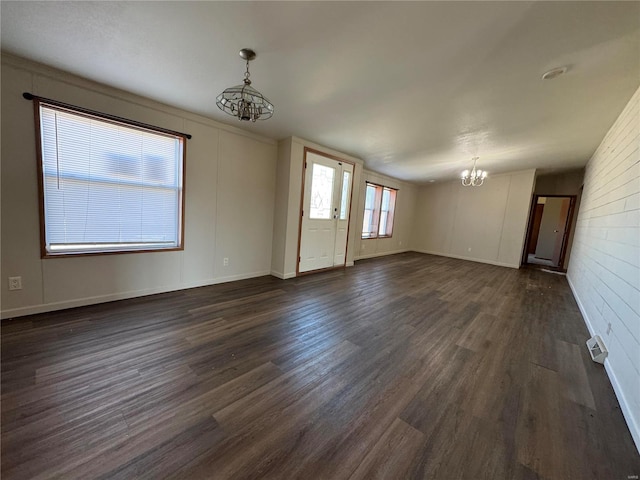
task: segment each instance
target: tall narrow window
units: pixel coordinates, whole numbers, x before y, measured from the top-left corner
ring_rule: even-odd
[[[43,208],[43,256],[182,249],[184,137],[146,129],[68,108],[37,101],[40,129],[39,133],[40,147],[41,201]]]
[[[392,237],[393,229],[396,196],[397,190],[392,188],[370,183],[366,183],[364,216],[363,220],[362,239],[384,237]]]
[[[382,237],[385,236],[391,236],[393,229],[393,221],[395,204],[396,190],[384,187],[382,193],[381,209],[378,235]]]
[[[351,175],[349,171],[345,171],[343,174],[343,179],[341,195],[341,200],[339,220],[346,220],[348,216],[348,212],[350,200],[350,188],[351,184],[350,175]]]

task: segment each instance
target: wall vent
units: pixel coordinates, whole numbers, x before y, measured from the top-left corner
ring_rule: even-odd
[[[604,345],[600,336],[599,335],[595,335],[586,342],[589,352],[593,361],[604,365],[604,361],[608,354],[608,351]]]

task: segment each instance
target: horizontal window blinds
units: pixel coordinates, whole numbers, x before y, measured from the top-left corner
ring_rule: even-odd
[[[40,115],[46,250],[49,254],[141,250],[175,248],[181,246],[183,167],[183,138],[136,128],[40,103]]]

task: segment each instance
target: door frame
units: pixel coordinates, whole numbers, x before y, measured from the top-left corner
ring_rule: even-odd
[[[551,194],[533,194],[531,204],[527,229],[521,260],[521,266],[526,265],[533,265],[528,263],[528,246],[533,230],[533,225],[535,212],[535,208],[538,202],[538,198],[542,197],[553,198],[569,198],[570,200],[569,210],[567,214],[567,220],[563,237],[560,256],[557,267],[547,267],[550,269],[555,269],[564,271],[564,262],[568,245],[568,241],[571,234],[571,228],[577,199],[577,195]]]
[[[301,191],[300,195],[298,238],[296,268],[296,277],[299,276],[325,271],[345,268],[346,267],[349,244],[350,225],[352,220],[351,216],[353,204],[353,193],[355,182],[355,175],[356,163],[322,151],[309,147],[305,146],[303,155],[302,176]],[[307,153],[311,153],[331,159],[341,163],[346,163],[353,166],[353,172],[351,180],[350,198],[349,205],[349,218],[347,228],[347,237],[345,249],[345,264],[341,266],[336,266],[302,272],[299,271],[300,260],[303,210],[304,204],[305,185],[307,165]]]

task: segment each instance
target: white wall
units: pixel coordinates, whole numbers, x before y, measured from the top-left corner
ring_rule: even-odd
[[[357,207],[357,217],[355,241],[357,246],[355,260],[404,252],[410,250],[413,231],[417,193],[417,186],[382,174],[364,170],[362,176],[359,180],[358,187],[354,194],[353,202]],[[393,234],[390,238],[361,239],[364,212],[364,208],[366,192],[366,182],[369,182],[397,189]]]
[[[288,138],[278,142],[278,150],[276,180],[276,190],[273,233],[272,259],[271,274],[280,278],[285,278],[284,273],[286,271],[285,264],[285,257],[287,249],[287,243],[288,239],[287,234],[288,230],[287,225],[289,221],[290,173],[291,167],[291,151],[292,139]],[[296,215],[294,210],[291,215]]]
[[[636,444],[640,450],[640,153],[640,88],[634,95],[587,164],[582,199],[568,272],[568,278],[590,332],[601,336],[609,352],[605,366]]]
[[[584,179],[584,170],[580,169],[554,174],[543,174],[537,175],[535,182],[534,193],[541,195],[578,195]]]
[[[481,187],[463,187],[459,181],[433,184],[421,187],[417,193],[416,213],[412,249],[421,252],[470,260],[516,268],[520,265],[533,189],[535,170],[526,171],[489,177]]]
[[[2,98],[1,139],[1,259],[0,298],[3,318],[50,310],[269,274],[271,262],[277,147],[275,142],[217,122],[8,55],[3,55],[1,77]],[[193,138],[187,141],[185,219],[185,251],[41,259],[40,248],[36,158],[33,104],[21,97],[25,91],[41,96],[162,127],[192,134]],[[8,276],[22,276],[23,290],[8,291]],[[223,257],[229,258],[229,267],[223,267]]]

